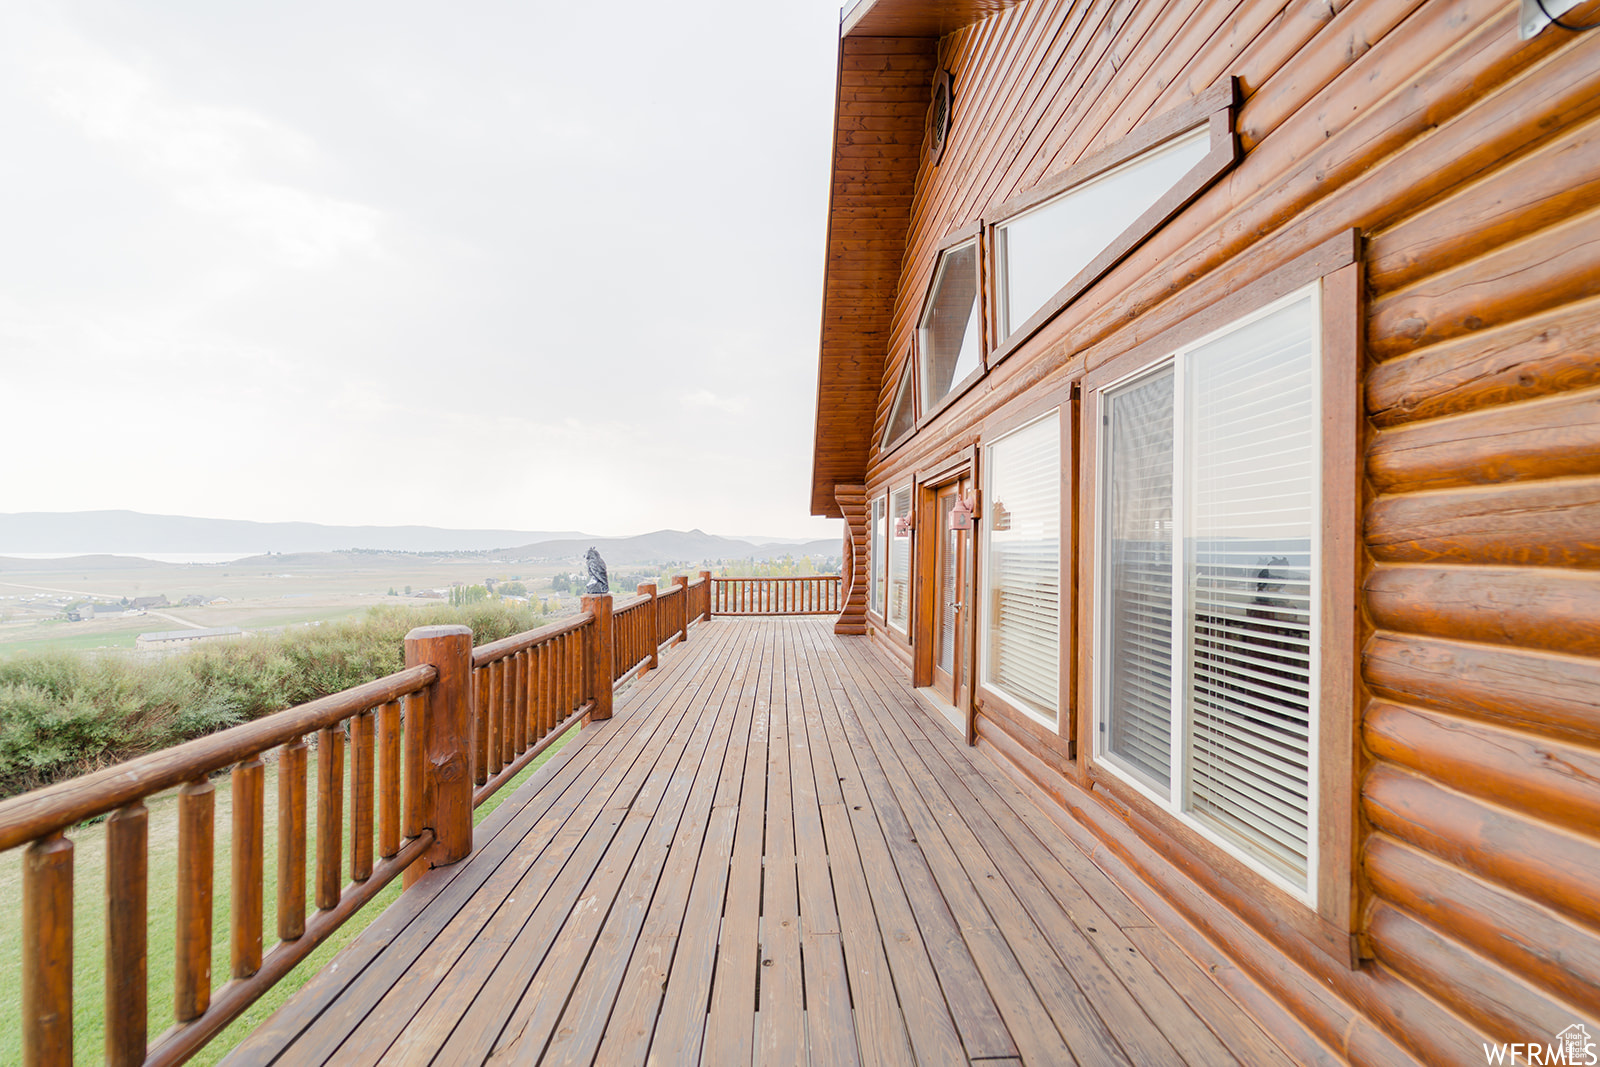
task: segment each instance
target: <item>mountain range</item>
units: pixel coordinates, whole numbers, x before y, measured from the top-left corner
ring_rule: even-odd
[[[272,523],[150,514],[131,511],[0,513],[0,554],[81,554],[85,555],[194,554],[288,555],[337,552],[348,549],[405,552],[483,552],[511,559],[557,559],[581,555],[593,544],[611,564],[669,560],[771,558],[786,555],[838,555],[841,543],[833,538],[807,542],[724,537],[699,531],[662,530],[628,537],[597,537],[574,531],[456,530],[424,526],[338,526],[299,522]]]

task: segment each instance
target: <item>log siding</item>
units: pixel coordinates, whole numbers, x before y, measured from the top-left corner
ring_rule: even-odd
[[[1348,446],[1355,458],[1356,572],[1329,593],[1332,609],[1356,621],[1344,678],[1351,691],[1350,942],[1346,958],[1235,878],[1216,853],[1122,795],[1071,743],[980,697],[976,739],[1031,792],[1053,797],[1072,834],[1152,916],[1181,917],[1206,933],[1188,952],[1238,975],[1235,993],[1274,1032],[1273,1017],[1306,1023],[1319,1043],[1294,1050],[1305,1061],[1481,1063],[1482,1044],[1548,1038],[1575,1021],[1600,1031],[1600,492],[1600,35],[1550,29],[1522,41],[1514,4],[1484,0],[1326,0],[1144,3],[1030,0],[938,36],[935,62],[954,78],[953,123],[939,165],[920,162],[904,216],[881,222],[883,241],[904,240],[899,266],[871,294],[890,308],[855,342],[882,365],[869,397],[876,420],[847,482],[874,498],[986,440],[1027,411],[1058,404],[1081,449],[1094,430],[1077,422],[1071,400],[1084,378],[1353,231],[1359,272],[1352,332],[1360,373]],[[941,244],[1229,79],[1236,85],[1239,160],[964,392],[887,450],[879,447]],[[1074,716],[1090,717],[1077,649],[1065,651]],[[909,658],[911,649],[867,617],[884,650]],[[1080,575],[1094,540],[1073,529]],[[1600,0],[1586,0],[1568,19],[1600,19]],[[827,295],[825,323],[849,310]],[[834,491],[820,469],[813,496]],[[1085,597],[1063,572],[1063,596]]]

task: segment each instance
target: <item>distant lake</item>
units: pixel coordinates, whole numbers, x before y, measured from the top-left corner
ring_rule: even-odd
[[[248,552],[218,553],[214,552],[180,553],[147,552],[65,553],[36,553],[0,551],[0,555],[12,558],[41,560],[74,558],[79,556],[100,554],[123,556],[173,564],[215,564],[226,563],[264,553]]]

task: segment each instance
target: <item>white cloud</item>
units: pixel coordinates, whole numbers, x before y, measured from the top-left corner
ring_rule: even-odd
[[[749,402],[748,396],[724,396],[703,388],[681,394],[681,400],[685,407],[717,410],[732,414],[741,413],[747,409]]]
[[[259,174],[263,170],[313,171],[318,161],[317,147],[302,133],[250,111],[176,100],[153,76],[61,26],[42,28],[34,38],[29,73],[35,92],[90,138],[120,152],[139,173],[164,188],[178,205],[222,222],[257,243],[272,248],[283,262],[297,268],[326,268],[348,252],[376,249],[383,216],[373,208]]]

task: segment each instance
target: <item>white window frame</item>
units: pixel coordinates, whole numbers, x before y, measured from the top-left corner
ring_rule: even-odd
[[[1180,583],[1183,536],[1189,512],[1183,468],[1186,461],[1184,411],[1185,355],[1311,295],[1313,363],[1322,363],[1323,283],[1319,280],[1283,296],[1123,376],[1105,383],[1097,392],[1097,411],[1092,423],[1098,436],[1096,455],[1102,471],[1096,476],[1096,510],[1092,553],[1094,669],[1090,683],[1092,688],[1090,733],[1097,765],[1288,894],[1316,909],[1321,859],[1319,846],[1320,804],[1321,668],[1323,636],[1319,620],[1327,591],[1322,586],[1320,561],[1324,550],[1322,524],[1312,523],[1312,565],[1309,578],[1312,626],[1309,689],[1307,797],[1307,867],[1305,885],[1298,885],[1234,840],[1188,812],[1190,785],[1189,755],[1191,742],[1185,698],[1187,690],[1187,604]],[[1169,795],[1163,795],[1135,771],[1119,763],[1115,755],[1106,750],[1106,672],[1110,666],[1107,604],[1111,603],[1105,580],[1104,508],[1109,479],[1104,472],[1109,458],[1108,440],[1103,436],[1105,395],[1160,372],[1174,367],[1174,524],[1174,548],[1172,740]],[[1321,433],[1313,435],[1316,451],[1315,470],[1323,465]],[[1320,382],[1316,390],[1319,412],[1326,402]],[[1322,492],[1319,483],[1315,508],[1321,508]]]
[[[987,619],[980,647],[979,684],[1054,733],[1059,734],[1066,709],[1060,706],[1060,683],[1068,668],[1061,656],[1062,637],[1068,622],[1065,602],[1070,563],[1064,518],[1069,504],[1064,494],[1058,502],[1057,525],[1058,560],[1058,596],[1056,608],[1058,709],[1054,715],[1047,716],[1035,709],[1029,700],[1011,692],[990,677],[990,637],[994,620]],[[982,467],[986,518],[981,522],[979,578],[981,590],[979,602],[984,605],[991,604],[993,571],[990,554],[990,540],[995,496],[992,486],[995,468],[992,451],[995,445],[1052,417],[1058,419],[1056,440],[1058,480],[1067,460],[1062,444],[1060,420],[1068,418],[1066,409],[1053,407],[985,442]]]

